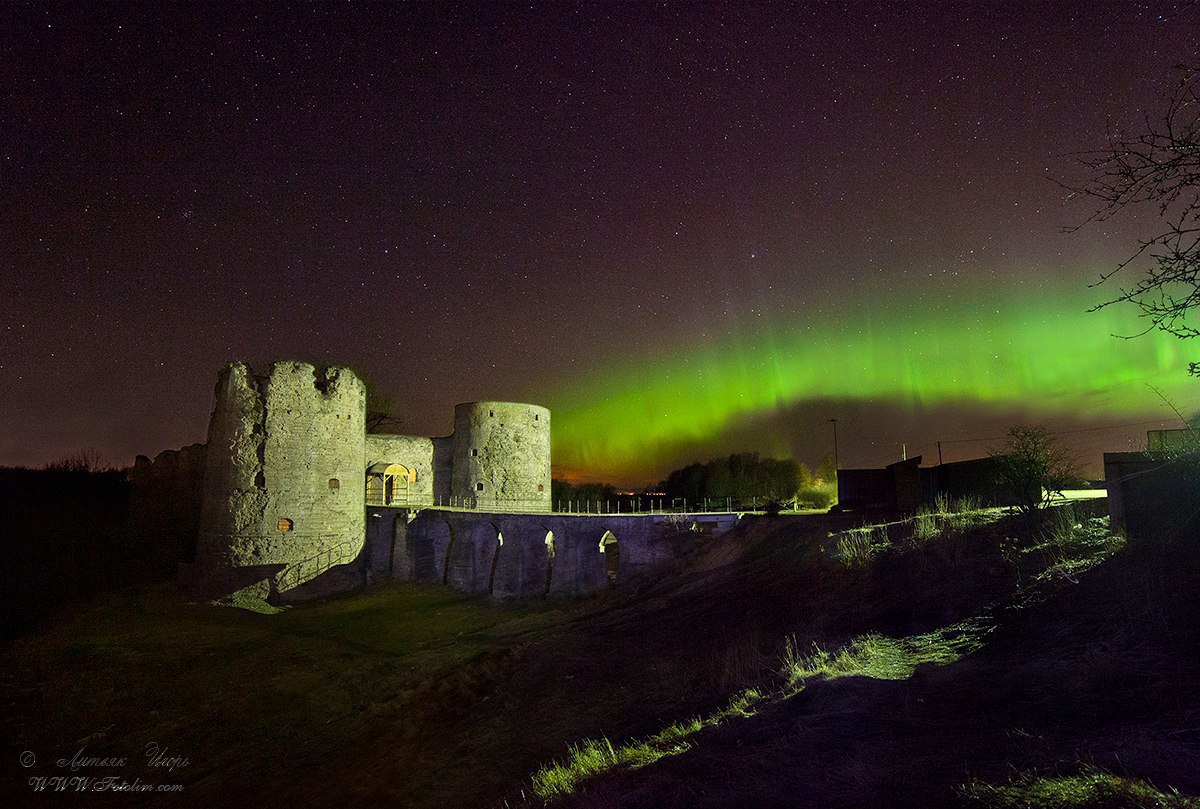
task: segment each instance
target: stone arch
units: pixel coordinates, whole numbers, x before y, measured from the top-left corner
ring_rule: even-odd
[[[458,589],[467,592],[488,592],[491,585],[490,578],[501,538],[500,530],[495,522],[469,520],[460,525],[461,536],[457,537],[453,549],[447,554],[446,582]]]
[[[600,553],[605,554],[605,570],[609,586],[615,585],[619,573],[621,558],[621,552],[619,542],[615,534],[610,530],[606,529],[600,539],[599,548]]]
[[[410,484],[416,481],[416,470],[399,463],[384,462],[374,463],[367,471],[365,497],[367,504],[404,507],[409,505]]]
[[[496,531],[496,541],[493,550],[488,579],[488,591],[489,595],[494,594],[497,565],[504,547],[504,536],[498,525],[492,524]]]
[[[550,549],[545,539],[549,532],[544,525],[531,524],[520,518],[503,521],[503,543],[497,547],[497,558],[490,591],[496,598],[545,596],[550,575],[548,567],[552,562],[549,557]]]
[[[440,574],[441,581],[444,585],[449,581],[451,558],[458,544],[454,524],[448,519],[444,519],[440,522],[446,526],[445,542],[436,542],[442,537],[435,535],[434,550],[434,558],[435,564]]]
[[[383,491],[384,505],[389,505],[407,506],[411,473],[408,468],[400,464],[390,464],[383,470]]]
[[[543,594],[547,596],[550,592],[552,582],[556,551],[556,544],[553,530],[547,529],[544,540],[547,556],[544,589]]]

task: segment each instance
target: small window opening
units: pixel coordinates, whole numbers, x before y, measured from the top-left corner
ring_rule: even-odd
[[[490,410],[489,413],[489,417],[494,417],[494,411]]]
[[[480,492],[484,491],[484,486],[483,482],[478,482],[476,485],[476,491]]]
[[[331,478],[328,482],[328,487],[331,492],[338,492],[340,489],[340,480],[336,478]]]
[[[478,454],[478,449],[474,448],[472,450],[472,456],[477,458]]]
[[[537,491],[540,493],[544,492],[544,485],[540,483],[537,487]]]
[[[277,529],[282,533],[292,532],[294,525],[294,521],[288,518],[284,517],[278,520],[277,525]]]

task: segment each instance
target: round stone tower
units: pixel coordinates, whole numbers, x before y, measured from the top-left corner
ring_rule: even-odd
[[[364,487],[365,386],[348,368],[319,369],[301,362],[276,362],[261,376],[242,363],[229,364],[219,376],[208,436],[206,469],[197,562],[210,583],[220,587],[232,585],[285,592],[359,557],[365,536]]]
[[[551,485],[550,412],[546,408],[530,404],[501,402],[474,402],[456,405],[453,439],[452,496],[478,507],[546,513],[551,510]]]

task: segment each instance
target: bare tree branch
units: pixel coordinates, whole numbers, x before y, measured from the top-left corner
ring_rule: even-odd
[[[1200,329],[1187,319],[1200,304],[1200,68],[1180,66],[1180,80],[1166,96],[1166,109],[1161,119],[1145,115],[1141,132],[1131,135],[1109,128],[1107,148],[1078,154],[1077,159],[1089,177],[1084,184],[1060,184],[1070,192],[1068,198],[1089,197],[1100,204],[1082,223],[1063,228],[1073,233],[1090,224],[1103,221],[1131,208],[1149,206],[1155,210],[1164,230],[1140,242],[1136,251],[1109,273],[1102,274],[1092,286],[1101,286],[1122,273],[1139,272],[1139,277],[1092,311],[1120,303],[1134,304],[1148,323],[1146,331],[1157,329],[1186,340],[1200,335]],[[1193,362],[1188,370],[1195,375],[1199,366]]]

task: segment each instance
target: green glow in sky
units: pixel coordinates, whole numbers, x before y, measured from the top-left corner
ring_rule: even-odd
[[[753,325],[742,323],[722,334],[638,358],[623,358],[546,396],[555,415],[553,448],[556,467],[610,475],[645,467],[647,460],[665,457],[672,448],[712,441],[741,420],[797,403],[817,399],[870,401],[908,408],[940,406],[998,410],[1017,409],[1044,417],[1065,416],[1111,422],[1151,412],[1161,415],[1164,405],[1150,384],[1167,396],[1195,402],[1196,382],[1185,374],[1192,346],[1158,332],[1126,340],[1112,335],[1139,332],[1138,322],[1120,306],[1089,313],[1077,287],[1041,287],[1031,294],[982,294],[951,303],[959,294],[941,295],[941,304],[920,303],[920,296],[897,297],[872,306],[840,307],[837,316],[760,315]]]

